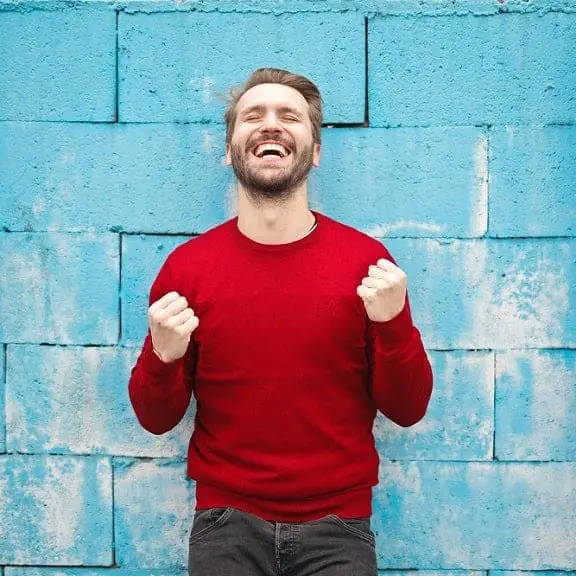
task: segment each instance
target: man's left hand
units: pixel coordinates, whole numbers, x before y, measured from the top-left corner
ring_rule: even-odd
[[[362,282],[357,289],[357,293],[362,299],[369,318],[376,322],[385,322],[391,320],[401,312],[405,304],[407,285],[407,276],[401,269],[388,260],[379,259],[376,266],[370,265],[368,272],[368,276],[363,278]]]

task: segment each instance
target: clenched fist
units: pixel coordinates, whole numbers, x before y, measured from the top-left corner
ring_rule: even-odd
[[[401,312],[405,304],[407,288],[407,278],[405,273],[398,267],[386,259],[379,259],[376,266],[371,265],[368,272],[368,276],[363,279],[361,284],[357,289],[357,293],[362,299],[369,318],[373,321],[384,322],[391,320]]]
[[[181,296],[176,292],[169,292],[150,306],[148,310],[149,324],[154,352],[163,362],[172,362],[185,355],[192,333],[199,326],[199,320],[192,309],[188,307],[188,303],[185,297]]]

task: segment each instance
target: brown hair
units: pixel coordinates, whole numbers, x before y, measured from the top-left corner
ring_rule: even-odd
[[[232,88],[227,99],[228,106],[224,116],[226,127],[226,142],[230,143],[237,115],[237,103],[246,92],[257,85],[271,83],[280,84],[294,89],[300,92],[309,105],[309,115],[311,122],[313,139],[315,143],[321,143],[321,128],[323,117],[323,102],[319,91],[316,85],[306,77],[289,72],[285,70],[273,68],[261,68],[254,71],[242,86]]]

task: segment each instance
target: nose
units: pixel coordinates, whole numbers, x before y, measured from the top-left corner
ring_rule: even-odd
[[[278,117],[272,111],[264,116],[260,129],[260,131],[265,132],[281,132],[281,126]]]

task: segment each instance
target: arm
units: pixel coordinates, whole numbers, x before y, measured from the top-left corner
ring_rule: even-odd
[[[433,386],[432,371],[418,331],[413,325],[407,293],[407,276],[395,263],[391,255],[385,250],[384,258],[379,259],[377,264],[369,267],[368,274],[357,289],[358,295],[362,298],[368,318],[367,341],[367,354],[370,370],[370,387],[376,406],[383,414],[396,423],[405,427],[411,426],[423,418],[426,412]]]
[[[174,428],[182,419],[190,403],[193,387],[193,381],[197,355],[197,347],[192,337],[183,357],[170,362],[163,362],[153,350],[151,331],[149,330],[139,357],[131,373],[129,384],[129,397],[138,420],[145,429],[154,434],[162,434]],[[174,288],[167,261],[161,270],[151,288],[149,302],[150,306]]]
[[[378,409],[387,417],[398,425],[406,427],[411,426],[423,418],[427,409],[433,386],[433,374],[419,332],[412,322],[408,298],[406,297],[405,306],[397,316],[386,322],[369,322],[369,356],[371,360],[370,384],[373,398]]]

